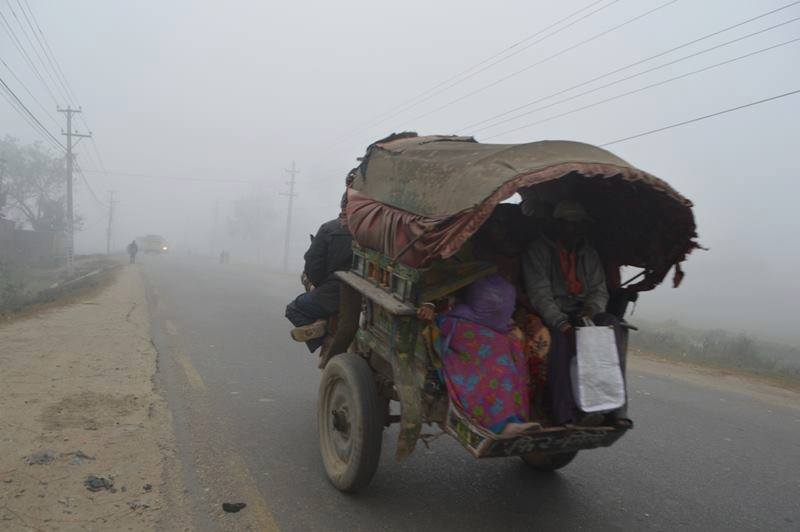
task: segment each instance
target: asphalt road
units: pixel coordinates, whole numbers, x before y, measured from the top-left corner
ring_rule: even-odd
[[[695,384],[665,375],[633,372],[630,376],[631,412],[637,427],[611,448],[582,452],[570,466],[555,474],[534,473],[517,459],[474,460],[454,440],[444,437],[418,449],[406,463],[393,461],[395,430],[385,432],[382,463],[370,487],[356,496],[341,494],[328,483],[319,456],[315,414],[319,373],[314,356],[288,338],[289,326],[282,315],[285,303],[301,288],[295,276],[269,274],[253,266],[221,265],[207,259],[147,257],[140,266],[144,272],[152,313],[154,338],[159,351],[159,381],[170,402],[180,449],[179,457],[195,529],[375,530],[800,530],[800,411],[796,404],[777,405],[735,390]],[[248,502],[240,514],[222,514],[220,502]]]

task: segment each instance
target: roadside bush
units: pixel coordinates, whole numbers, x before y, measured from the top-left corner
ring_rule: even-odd
[[[658,324],[648,323],[640,323],[640,330],[631,335],[631,347],[643,351],[670,358],[677,358],[688,362],[705,363],[721,367],[729,367],[762,374],[779,374],[795,378],[800,377],[800,349],[794,347],[767,341],[763,341],[745,333],[736,333],[718,329],[710,330],[695,330],[680,326],[676,321],[672,320]]]
[[[25,296],[24,284],[20,281],[14,279],[13,271],[6,263],[0,263],[0,310],[4,311],[9,310],[14,310],[23,304]]]

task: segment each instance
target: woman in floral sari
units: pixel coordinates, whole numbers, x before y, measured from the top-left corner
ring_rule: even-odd
[[[439,350],[444,368],[444,374],[450,399],[477,423],[493,432],[506,435],[517,433],[538,424],[528,423],[530,406],[529,395],[529,373],[519,331],[513,329],[511,318],[515,304],[515,287],[498,275],[492,275],[479,280],[467,287],[464,300],[439,318],[440,338]]]

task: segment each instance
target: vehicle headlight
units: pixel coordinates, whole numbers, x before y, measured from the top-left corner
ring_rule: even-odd
[[[168,247],[166,246],[162,246],[162,248],[160,248],[164,251],[167,251],[168,249]]]

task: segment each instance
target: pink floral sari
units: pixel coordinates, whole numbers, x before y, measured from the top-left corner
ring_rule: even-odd
[[[529,420],[528,368],[520,341],[509,334],[500,333],[480,324],[454,318],[445,318],[441,325],[441,339],[451,338],[442,355],[445,378],[450,398],[477,423],[495,433],[500,433],[508,423],[523,423]]]

